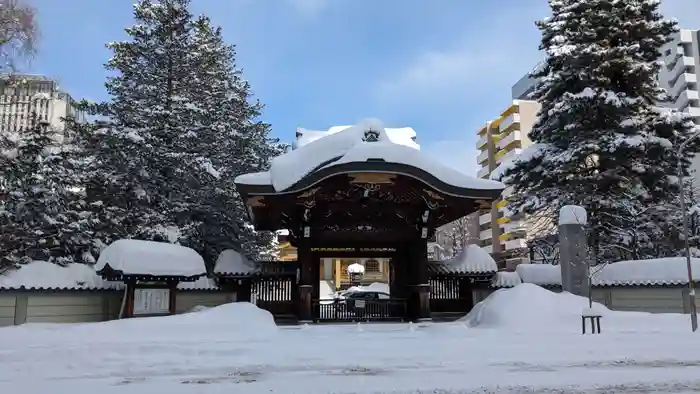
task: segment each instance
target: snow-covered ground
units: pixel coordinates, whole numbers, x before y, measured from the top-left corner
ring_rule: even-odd
[[[612,312],[599,305],[595,307],[603,316],[603,335],[580,335],[580,314],[587,301],[567,294],[554,294],[528,283],[511,288],[497,291],[461,322],[420,326],[407,324],[312,326],[276,328],[269,314],[249,304],[231,304],[173,317],[137,319],[78,325],[28,325],[0,329],[0,393],[131,393],[288,393],[627,393],[679,393],[700,392],[700,343],[697,335],[690,334],[688,316]]]

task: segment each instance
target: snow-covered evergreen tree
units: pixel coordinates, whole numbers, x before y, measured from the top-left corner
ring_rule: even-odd
[[[105,225],[99,230],[99,238],[107,243],[119,238],[132,237],[182,243],[194,247],[211,262],[221,250],[232,247],[240,249],[264,247],[271,242],[271,234],[254,234],[246,222],[247,216],[234,187],[233,178],[239,174],[263,168],[278,150],[269,136],[269,125],[254,120],[260,113],[261,105],[249,103],[250,89],[235,67],[233,47],[224,43],[220,29],[213,27],[207,17],[195,18],[188,10],[190,0],[141,0],[135,7],[136,24],[126,30],[129,40],[108,44],[114,55],[107,64],[107,69],[116,73],[105,83],[111,98],[107,103],[84,105],[90,112],[108,120],[102,123],[81,127],[92,158],[86,172],[90,174],[88,203],[98,208]]]
[[[552,16],[536,24],[542,32],[541,48],[546,54],[545,64],[531,75],[541,81],[532,97],[542,105],[538,120],[529,135],[533,142],[516,161],[504,166],[501,180],[515,187],[515,195],[509,199],[511,209],[517,212],[533,212],[545,206],[557,208],[565,204],[581,205],[588,210],[592,245],[599,260],[619,257],[619,251],[614,246],[627,242],[618,229],[629,225],[629,212],[638,213],[650,206],[666,205],[678,192],[678,181],[674,174],[679,159],[687,170],[690,155],[700,150],[699,142],[691,143],[680,158],[678,148],[691,134],[691,119],[676,111],[660,109],[656,105],[666,99],[666,94],[657,83],[659,50],[676,30],[676,22],[664,21],[658,10],[659,0],[549,0]]]
[[[34,260],[42,260],[64,263],[74,261],[90,262],[91,232],[92,217],[85,207],[77,161],[81,155],[69,141],[57,143],[55,131],[50,129],[48,123],[35,120],[29,129],[15,135],[0,133],[0,165],[4,169],[0,178],[0,248],[2,252],[0,258],[0,269]]]
[[[273,234],[269,232],[256,232],[249,222],[245,207],[235,188],[234,180],[239,174],[267,170],[271,158],[284,152],[286,147],[270,136],[270,126],[258,120],[263,108],[261,104],[252,100],[251,88],[235,64],[235,47],[224,42],[220,28],[213,26],[208,18],[200,17],[195,22],[194,36],[197,55],[207,73],[203,73],[200,83],[208,88],[193,92],[199,94],[195,99],[207,122],[200,132],[197,145],[189,148],[190,159],[195,167],[200,167],[202,174],[209,174],[209,179],[199,191],[198,210],[201,214],[201,224],[187,232],[184,242],[212,258],[222,250],[230,248],[237,249],[254,259],[267,258],[272,251]]]

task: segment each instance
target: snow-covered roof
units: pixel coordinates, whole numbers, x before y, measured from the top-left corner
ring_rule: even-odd
[[[520,277],[523,283],[529,283],[544,286],[561,286],[561,270],[559,265],[543,264],[521,264],[516,267],[515,271]]]
[[[205,276],[203,276],[194,281],[179,282],[177,288],[179,290],[185,291],[200,290],[213,290],[211,291],[220,290],[213,279]]]
[[[227,274],[231,275],[236,274],[249,274],[257,271],[255,264],[238,252],[232,249],[226,249],[220,253],[215,263],[214,270],[214,274]]]
[[[112,282],[104,280],[96,272],[93,266],[83,264],[73,263],[63,266],[43,261],[34,261],[0,275],[0,290],[121,290],[125,287],[122,282]],[[195,281],[178,283],[178,289],[183,291],[204,290],[218,290],[219,288],[213,280],[207,277],[200,277]]]
[[[606,265],[601,268],[597,267],[592,268],[593,275],[591,283],[595,286],[623,286],[656,285],[681,285],[689,283],[688,282],[686,257],[673,257],[671,258],[663,258],[642,260],[622,261]],[[700,281],[700,259],[695,258],[691,259],[694,282]]]
[[[491,286],[497,288],[506,288],[513,287],[519,284],[523,283],[520,276],[517,272],[509,271],[499,271],[494,276],[491,281]]]
[[[380,121],[370,119],[353,126],[327,134],[304,144],[295,149],[273,159],[269,172],[245,174],[235,178],[235,184],[258,185],[270,185],[278,192],[285,191],[313,172],[348,163],[380,161],[412,167],[430,174],[441,182],[455,187],[486,191],[501,190],[506,187],[500,182],[476,178],[465,174],[421,153],[414,142],[412,146],[397,135],[411,135],[408,131],[395,131],[409,129],[386,129]]]
[[[497,272],[498,268],[497,264],[491,255],[483,249],[477,245],[468,245],[454,258],[444,261],[433,263],[433,268],[439,273],[464,274],[488,274]]]
[[[688,283],[686,261],[685,257],[672,257],[655,259],[622,261],[600,266],[591,267],[592,279],[592,286],[661,286],[684,285]],[[545,286],[561,286],[561,269],[560,265],[540,264],[519,264],[514,271],[519,275],[522,282]],[[692,258],[693,280],[700,283],[700,259]]]
[[[119,283],[110,283],[105,281],[100,277],[96,273],[92,266],[83,264],[73,263],[66,266],[61,266],[53,263],[42,261],[34,261],[7,272],[0,276],[0,289],[5,290],[89,290],[118,289],[122,285]]]
[[[108,246],[101,252],[95,267],[96,272],[100,272],[108,266],[113,270],[124,275],[155,276],[188,277],[201,276],[206,274],[206,269],[203,258],[194,250],[183,246],[168,243],[127,239],[123,239],[114,242]]]
[[[301,128],[297,128],[297,137],[292,145],[293,149],[297,149],[317,140],[353,127],[352,125],[346,125],[344,126],[334,126],[325,131],[318,131]],[[409,127],[405,127],[401,128],[385,128],[387,136],[392,143],[403,145],[417,149],[420,149],[420,145],[415,142],[417,135],[414,129]]]

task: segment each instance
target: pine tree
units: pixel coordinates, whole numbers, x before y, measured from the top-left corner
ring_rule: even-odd
[[[114,54],[105,67],[117,73],[105,83],[112,100],[99,104],[83,105],[91,112],[108,120],[82,128],[83,138],[92,157],[85,171],[89,174],[88,204],[99,207],[98,213],[105,224],[97,231],[104,242],[131,237],[181,243],[195,248],[211,262],[221,250],[229,247],[244,248],[243,244],[268,245],[270,235],[253,235],[233,184],[233,178],[239,174],[264,167],[277,149],[269,136],[269,126],[254,120],[260,113],[261,105],[249,103],[250,89],[235,67],[233,47],[225,44],[219,28],[214,28],[206,17],[195,18],[188,10],[189,0],[164,0],[158,3],[142,0],[135,6],[136,24],[126,30],[130,37],[127,41],[107,44]]]
[[[93,219],[85,208],[78,167],[79,153],[69,141],[57,142],[56,134],[46,122],[38,122],[35,114],[31,127],[15,136],[5,132],[0,135],[2,150],[0,161],[3,171],[0,181],[0,246],[3,252],[0,260],[0,269],[34,260],[41,260],[63,263],[75,261],[82,262],[91,262],[90,250],[92,246],[90,228]]]
[[[544,206],[554,207],[553,212],[566,203],[580,205],[588,210],[591,240],[596,256],[601,259],[617,258],[622,252],[614,246],[629,243],[627,235],[617,230],[628,225],[629,217],[625,212],[639,212],[649,206],[665,205],[678,191],[678,180],[674,175],[678,159],[687,171],[690,155],[698,152],[700,145],[692,142],[681,158],[677,148],[691,135],[692,125],[691,119],[680,112],[660,109],[656,105],[668,98],[657,83],[659,50],[677,29],[675,22],[664,21],[658,11],[659,0],[549,0],[552,16],[536,24],[542,32],[541,48],[546,53],[545,65],[531,75],[541,81],[532,97],[542,105],[538,120],[529,134],[534,144],[524,151],[519,159],[506,166],[501,179],[515,188],[515,195],[509,199],[509,208],[516,212],[532,213]]]
[[[253,102],[250,84],[242,78],[242,74],[235,64],[235,47],[224,42],[221,29],[213,26],[208,18],[200,17],[194,23],[195,47],[203,72],[198,83],[208,88],[198,90],[194,98],[205,122],[194,144],[187,149],[193,168],[201,168],[201,173],[208,177],[199,190],[199,197],[195,208],[201,221],[186,232],[183,241],[200,252],[211,260],[224,249],[233,248],[241,251],[253,259],[269,258],[273,236],[271,232],[256,232],[248,221],[248,215],[234,184],[235,177],[244,173],[267,170],[271,158],[284,152],[286,147],[270,136],[270,126],[258,120],[264,107],[258,102]]]

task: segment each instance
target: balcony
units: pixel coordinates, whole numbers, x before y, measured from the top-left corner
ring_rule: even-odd
[[[493,234],[492,228],[491,230],[490,228],[480,232],[480,240],[484,240],[491,239]]]
[[[512,128],[517,127],[519,128],[520,124],[520,115],[517,113],[513,113],[506,118],[502,121],[501,122],[499,126],[499,131],[500,133],[504,133]]]
[[[688,84],[693,83],[697,83],[697,78],[696,74],[688,73],[683,72],[675,81],[669,81],[669,87],[670,85],[668,92],[669,96],[674,97],[678,97],[682,92],[682,91],[686,89]],[[671,84],[674,86],[670,86]]]
[[[506,153],[499,156],[497,154],[496,160],[496,164],[500,164],[504,162],[508,162],[512,160],[522,152],[522,149],[518,148],[508,151],[500,151],[499,153],[503,152]]]
[[[488,166],[484,166],[486,167],[482,167],[478,172],[477,175],[479,178],[483,178],[488,177],[488,176],[490,173],[491,172]]]
[[[682,108],[688,105],[690,100],[700,100],[700,93],[696,90],[686,90],[680,94],[676,100],[675,99],[674,106],[677,108]]]
[[[479,216],[479,224],[480,226],[491,222],[492,217],[490,212]]]
[[[513,240],[509,240],[504,243],[501,243],[504,245],[504,249],[507,251],[522,249],[527,247],[527,243],[526,240],[522,239],[511,239]]]
[[[479,138],[476,144],[477,149],[481,149],[487,145],[488,141],[488,137],[489,136],[485,135]]]
[[[512,186],[507,186],[501,194],[501,196],[504,200],[505,199],[512,195],[514,191],[514,187]]]
[[[481,151],[477,158],[477,162],[478,164],[482,164],[488,161],[489,156],[489,152],[488,149],[486,149]]]
[[[527,229],[525,225],[524,225],[522,221],[512,221],[502,225],[502,227],[506,233],[515,234],[522,234],[526,233]]]
[[[684,109],[683,112],[688,114],[696,118],[700,117],[700,108],[696,107],[693,107],[689,106]]]
[[[522,140],[522,132],[518,130],[517,130],[510,133],[503,138],[498,141],[497,145],[497,149],[499,150],[503,150],[507,147],[514,143]]]
[[[694,66],[694,58],[687,56],[677,57],[677,60],[673,64],[671,69],[666,68],[667,77],[669,81],[674,80],[682,73],[683,73],[686,67],[690,67]]]

